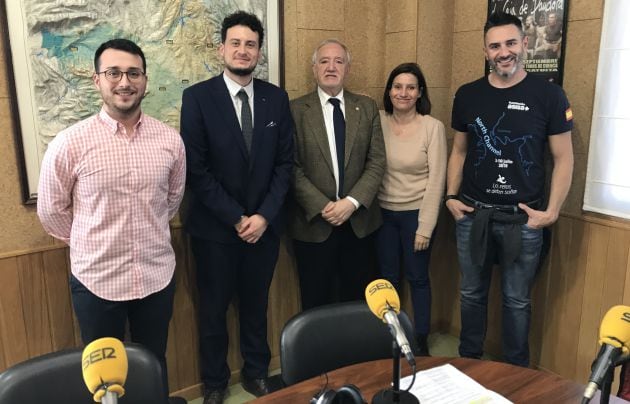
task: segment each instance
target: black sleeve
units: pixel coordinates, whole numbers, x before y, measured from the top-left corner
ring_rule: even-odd
[[[551,85],[548,109],[549,113],[547,129],[547,134],[550,135],[560,134],[572,130],[573,126],[573,117],[571,108],[568,100],[563,90],[560,86],[554,84]]]
[[[453,102],[451,122],[451,127],[459,132],[467,132],[467,124],[463,115],[463,104],[465,101],[465,95],[464,95],[461,87],[457,91],[454,97]]]

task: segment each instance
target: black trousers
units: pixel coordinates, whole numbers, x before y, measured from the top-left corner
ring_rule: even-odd
[[[199,296],[199,321],[201,368],[201,377],[206,389],[221,389],[226,388],[230,377],[230,369],[227,363],[228,337],[226,322],[226,313],[232,299],[236,294],[239,315],[240,337],[240,349],[244,362],[241,374],[249,378],[261,378],[267,376],[271,355],[267,340],[267,318],[268,294],[279,252],[279,238],[270,232],[254,245],[243,242],[226,244],[198,238],[191,237],[193,253],[196,261]]]
[[[113,337],[124,341],[126,324],[128,320],[132,342],[141,344],[153,352],[160,362],[162,368],[163,384],[167,395],[168,393],[168,378],[165,354],[166,352],[169,323],[172,316],[175,287],[174,277],[165,288],[144,298],[127,301],[109,301],[96,296],[73,276],[70,277],[70,286],[74,310],[77,317],[83,342],[87,344],[97,339],[105,337]]]
[[[317,243],[294,240],[293,244],[299,276],[302,306],[302,310],[332,303],[365,299],[365,289],[368,283],[375,278],[376,270],[376,264],[373,234],[363,238],[357,238],[348,221],[341,226],[333,228],[331,235],[325,241]]]

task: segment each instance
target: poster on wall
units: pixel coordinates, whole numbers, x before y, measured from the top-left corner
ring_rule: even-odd
[[[60,1],[56,0],[14,0],[0,2],[3,29],[8,29],[6,60],[13,94],[16,98],[14,113],[19,158],[22,164],[22,185],[25,203],[35,203],[41,162],[48,144],[59,131],[98,112],[102,103],[92,81],[94,53],[101,43],[114,38],[126,38],[134,41],[142,48],[147,60],[147,93],[142,105],[143,111],[178,129],[182,91],[188,86],[216,75],[222,71],[222,62],[217,51],[220,41],[220,26],[224,17],[237,10],[253,12],[262,19],[265,29],[262,56],[255,73],[256,77],[281,85],[280,46],[282,0],[201,0],[179,1],[147,0],[143,1],[109,0]]]
[[[566,28],[568,16],[568,0],[489,0],[488,7],[488,15],[496,11],[504,12],[515,15],[521,20],[527,40],[527,50],[523,56],[525,69],[529,73],[541,77],[562,86],[563,71],[565,54]],[[486,61],[486,73],[489,73],[489,66]]]

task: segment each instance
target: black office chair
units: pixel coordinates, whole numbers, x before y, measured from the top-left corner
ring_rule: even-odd
[[[26,404],[59,403],[86,404],[95,403],[83,380],[81,360],[82,356],[82,348],[77,348],[52,353],[27,360],[12,367],[0,374],[0,404]],[[137,344],[125,344],[128,360],[128,376],[125,385],[125,395],[119,399],[119,404],[168,404],[168,399],[164,394],[160,365],[156,357],[145,348]]]
[[[287,322],[282,331],[280,343],[280,357],[283,382],[288,386],[338,368],[362,362],[392,357],[392,338],[387,325],[370,311],[365,300],[322,306],[305,311],[295,316]],[[412,325],[407,315],[402,310],[398,316],[413,351],[417,351]]]

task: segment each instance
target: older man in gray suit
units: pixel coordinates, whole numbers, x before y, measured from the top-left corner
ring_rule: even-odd
[[[314,52],[312,66],[318,90],[292,101],[291,108],[296,127],[296,150],[294,180],[294,203],[292,207],[290,229],[298,268],[303,309],[334,302],[361,299],[371,273],[372,234],[381,224],[380,212],[375,199],[385,168],[385,152],[378,109],[375,101],[368,97],[351,93],[343,88],[345,79],[350,67],[350,54],[346,46],[338,40],[330,39],[321,43]]]

